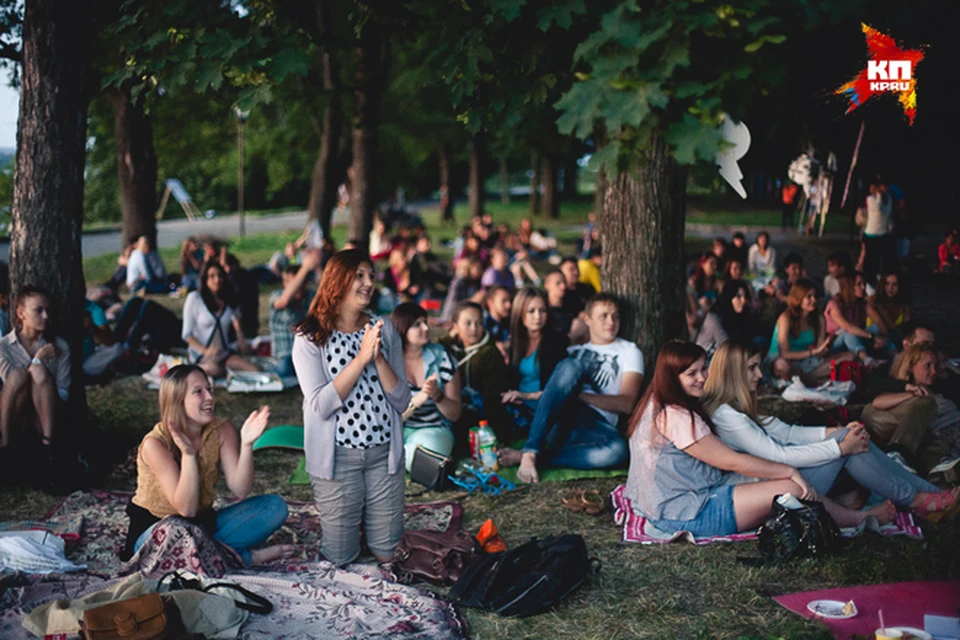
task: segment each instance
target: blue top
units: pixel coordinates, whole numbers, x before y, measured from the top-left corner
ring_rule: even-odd
[[[518,388],[519,392],[530,393],[541,391],[539,349],[532,354],[522,359],[518,366],[518,370],[520,377]],[[533,400],[528,400],[524,402],[531,406],[535,407],[537,402]]]
[[[795,337],[791,333],[788,337],[788,343],[790,351],[806,351],[813,347],[816,341],[816,337],[812,329],[807,329]],[[775,326],[771,341],[768,357],[779,357],[778,327]]]

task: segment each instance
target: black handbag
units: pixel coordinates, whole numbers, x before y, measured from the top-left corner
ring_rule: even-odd
[[[418,445],[415,450],[410,469],[410,480],[424,486],[429,490],[444,491],[447,487],[447,477],[452,463],[452,459]]]
[[[796,557],[821,557],[838,550],[842,542],[840,529],[821,502],[800,500],[802,507],[798,509],[790,509],[783,506],[774,497],[771,515],[758,530],[758,549],[766,561],[777,561],[790,559]]]
[[[227,596],[226,592],[236,592],[242,595],[246,600],[234,600],[235,606],[252,613],[264,615],[270,613],[273,608],[272,603],[264,597],[250,591],[239,585],[226,582],[217,582],[203,586],[200,580],[184,574],[179,571],[174,571],[164,575],[158,583],[158,593],[162,587],[167,588],[165,592],[183,590],[193,590]]]

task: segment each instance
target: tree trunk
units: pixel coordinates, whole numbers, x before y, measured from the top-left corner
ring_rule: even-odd
[[[150,116],[145,113],[141,105],[132,104],[127,90],[109,90],[108,96],[114,108],[115,122],[114,132],[117,157],[117,171],[121,200],[123,246],[127,246],[142,235],[149,236],[152,246],[156,246],[156,227],[155,220],[157,200],[156,192],[157,172],[157,161],[154,151],[152,126]]]
[[[440,146],[438,151],[439,159],[440,185],[439,189],[440,193],[440,204],[442,221],[450,221],[454,220],[454,202],[452,196],[450,179],[451,181],[450,151],[448,145],[445,143]]]
[[[50,291],[55,330],[70,346],[72,382],[69,399],[72,432],[76,434],[85,419],[86,402],[82,368],[83,311],[85,290],[82,267],[81,245],[87,112],[89,97],[92,28],[87,3],[46,0],[26,0],[24,8],[23,54],[10,245],[10,275],[13,292],[28,283]]]
[[[383,91],[383,66],[382,35],[374,20],[370,20],[364,25],[360,45],[355,52],[356,112],[354,122],[352,160],[352,189],[350,209],[349,239],[360,241],[365,247],[372,227],[376,204],[376,159],[378,143],[378,129],[380,122],[380,107]]]
[[[547,153],[543,155],[542,174],[540,179],[544,186],[544,191],[542,201],[543,212],[548,218],[553,219],[559,218],[559,197],[557,185],[557,176],[556,157],[551,153]]]
[[[540,162],[540,155],[538,149],[531,148],[531,161],[530,163],[531,169],[529,205],[531,215],[538,215],[540,212]]]
[[[323,52],[321,59],[323,88],[328,93],[328,102],[324,111],[319,152],[313,168],[308,210],[310,218],[318,220],[327,239],[331,236],[332,216],[338,200],[338,189],[345,177],[348,166],[341,162],[340,145],[344,126],[339,90],[338,72],[333,59],[329,52]]]
[[[598,216],[604,209],[604,202],[608,184],[605,169],[601,166],[598,170],[596,176],[596,190],[594,195],[593,210]]]
[[[685,332],[684,289],[685,170],[678,166],[669,155],[667,144],[660,135],[654,134],[639,166],[632,169],[624,169],[610,182],[600,223],[603,256],[602,271],[602,289],[619,296],[623,303],[621,309],[621,335],[638,343],[644,355],[647,371],[651,372],[656,353],[666,340],[683,336]]]
[[[510,194],[509,175],[507,158],[505,155],[500,157],[500,195],[501,203],[506,204],[510,204]]]
[[[471,218],[482,216],[484,212],[484,189],[482,171],[483,143],[483,137],[482,133],[478,133],[473,138],[470,145],[469,190],[469,206]]]

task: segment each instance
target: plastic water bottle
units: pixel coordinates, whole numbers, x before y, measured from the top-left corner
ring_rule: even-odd
[[[483,468],[492,471],[499,471],[499,466],[497,452],[498,443],[495,435],[487,420],[481,420],[478,425],[476,438],[477,442],[478,458]]]

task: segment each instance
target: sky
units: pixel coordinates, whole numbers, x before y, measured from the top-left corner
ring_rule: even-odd
[[[0,148],[14,148],[16,141],[18,109],[19,107],[19,91],[10,87],[4,81],[0,81]]]

